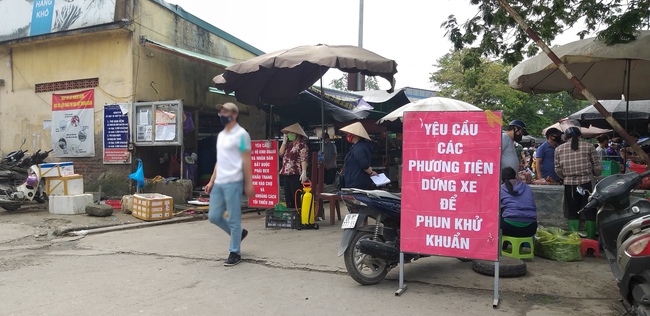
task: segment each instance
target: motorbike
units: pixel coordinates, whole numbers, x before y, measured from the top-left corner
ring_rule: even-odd
[[[44,187],[44,181],[40,176],[38,165],[44,162],[52,150],[44,151],[39,150],[30,156],[24,157],[26,150],[19,150],[10,153],[0,161],[0,206],[8,211],[12,211],[16,210],[25,204],[35,201],[39,203],[45,203],[48,199]]]
[[[338,251],[338,256],[343,256],[347,272],[354,280],[363,285],[377,284],[384,279],[388,272],[399,264],[400,244],[400,227],[401,195],[379,190],[365,190],[349,188],[343,188],[340,194],[350,213],[344,219],[342,226],[344,230],[342,239]],[[417,254],[405,254],[404,262],[407,263],[423,257]]]
[[[650,316],[650,203],[647,199],[636,197],[631,197],[631,191],[641,183],[644,177],[650,175],[650,171],[646,171],[640,174],[634,172],[609,176],[597,183],[586,205],[580,212],[593,208],[598,209],[597,218],[597,225],[601,244],[622,296],[622,303],[629,313],[645,316]],[[579,186],[578,193],[585,194],[582,190]]]

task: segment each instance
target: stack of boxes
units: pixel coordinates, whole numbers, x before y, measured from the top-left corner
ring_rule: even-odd
[[[73,162],[62,162],[60,163],[47,163],[38,165],[39,173],[40,177],[45,179],[45,192],[49,198],[49,212],[53,214],[84,214],[86,206],[93,203],[93,194],[84,194],[83,176],[74,173]]]

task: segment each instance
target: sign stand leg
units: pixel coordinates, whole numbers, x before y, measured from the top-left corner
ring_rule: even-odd
[[[397,291],[395,292],[395,296],[400,296],[406,291],[407,287],[407,286],[404,282],[404,253],[400,251],[399,268],[399,287]]]
[[[499,261],[498,259],[495,263],[495,267],[494,284],[494,293],[493,308],[497,308],[498,307],[499,299],[499,272],[500,268],[499,265]]]

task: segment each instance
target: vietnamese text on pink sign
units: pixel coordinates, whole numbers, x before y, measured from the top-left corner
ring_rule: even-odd
[[[252,179],[256,194],[255,196],[249,199],[249,206],[260,208],[271,208],[279,202],[278,158],[278,150],[277,141],[265,140],[259,141],[252,141],[251,146]]]
[[[401,251],[415,253],[496,261],[498,257],[500,151],[501,141],[501,126],[490,121],[484,112],[406,112],[404,118],[401,231]]]

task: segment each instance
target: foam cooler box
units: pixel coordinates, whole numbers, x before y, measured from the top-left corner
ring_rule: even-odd
[[[39,176],[47,178],[48,177],[60,177],[74,174],[74,168],[72,162],[61,162],[59,163],[46,163],[38,165],[39,172]]]
[[[72,195],[83,194],[84,192],[83,176],[78,174],[72,174],[59,177],[45,177],[45,191],[48,196],[55,195]]]
[[[173,198],[168,196],[156,193],[149,194],[133,194],[132,208],[131,211],[133,216],[146,221],[151,221],[167,219],[171,218],[173,215]]]
[[[78,195],[55,195],[49,197],[49,213],[54,214],[62,214],[66,215],[81,214],[86,214],[85,210],[86,206],[93,203],[93,194],[80,194]]]

